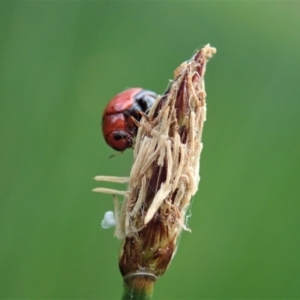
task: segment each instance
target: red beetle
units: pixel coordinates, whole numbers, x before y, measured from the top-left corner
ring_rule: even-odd
[[[140,121],[142,116],[141,112],[147,113],[153,104],[156,98],[156,93],[140,88],[130,88],[120,93],[109,102],[104,111],[102,119],[102,132],[107,144],[117,151],[123,151],[133,146],[133,140],[137,133],[137,126],[133,119]]]

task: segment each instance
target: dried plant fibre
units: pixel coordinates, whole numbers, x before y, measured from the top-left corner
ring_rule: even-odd
[[[206,95],[204,83],[204,76],[207,62],[217,50],[208,44],[197,52],[191,59],[181,64],[174,72],[174,77],[165,93],[157,98],[155,103],[148,113],[140,122],[134,150],[134,161],[129,178],[97,176],[96,180],[103,181],[128,182],[128,191],[120,191],[98,188],[94,191],[115,194],[121,194],[125,196],[121,209],[118,208],[118,201],[115,200],[116,219],[117,223],[115,235],[123,241],[120,254],[119,266],[125,282],[134,280],[140,284],[146,278],[153,281],[165,272],[175,253],[177,240],[182,229],[188,230],[185,220],[186,212],[192,197],[197,192],[199,181],[200,156],[203,146],[201,140],[204,123],[206,119]]]

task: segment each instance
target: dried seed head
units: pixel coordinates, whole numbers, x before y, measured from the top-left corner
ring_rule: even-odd
[[[206,114],[204,76],[206,64],[209,58],[217,51],[215,49],[207,45],[201,49],[189,60],[180,65],[174,72],[174,80],[165,93],[157,98],[147,117],[142,119],[138,132],[134,152],[134,161],[129,180],[129,186],[121,210],[118,215],[116,235],[123,240],[119,264],[121,272],[126,282],[140,276],[148,276],[152,278],[156,278],[165,272],[175,252],[177,239],[182,229],[187,229],[185,223],[185,215],[191,199],[198,189],[199,177],[200,154],[202,149],[201,137]]]

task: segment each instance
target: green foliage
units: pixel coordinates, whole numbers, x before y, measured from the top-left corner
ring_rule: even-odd
[[[0,223],[0,299],[120,299],[122,292],[122,280],[117,267],[119,242],[113,238],[113,230],[101,230],[100,223],[104,212],[113,209],[111,197],[92,193],[91,189],[98,184],[91,179],[96,175],[128,176],[131,164],[132,152],[108,158],[113,152],[104,142],[100,129],[101,113],[109,99],[125,88],[139,86],[161,93],[165,90],[175,68],[198,48],[210,42],[219,51],[209,64],[206,79],[208,111],[204,132],[204,148],[201,159],[201,179],[199,193],[194,197],[189,222],[192,233],[184,232],[178,251],[169,270],[156,284],[153,299],[300,298],[299,183],[299,130],[300,126],[299,59],[300,2],[294,1],[162,1],[148,2],[128,1],[0,1],[0,8]]]

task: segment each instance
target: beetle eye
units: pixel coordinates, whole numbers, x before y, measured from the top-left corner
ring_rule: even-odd
[[[120,132],[116,132],[113,134],[113,138],[117,141],[124,139],[128,138],[127,137],[127,134],[125,133]]]

